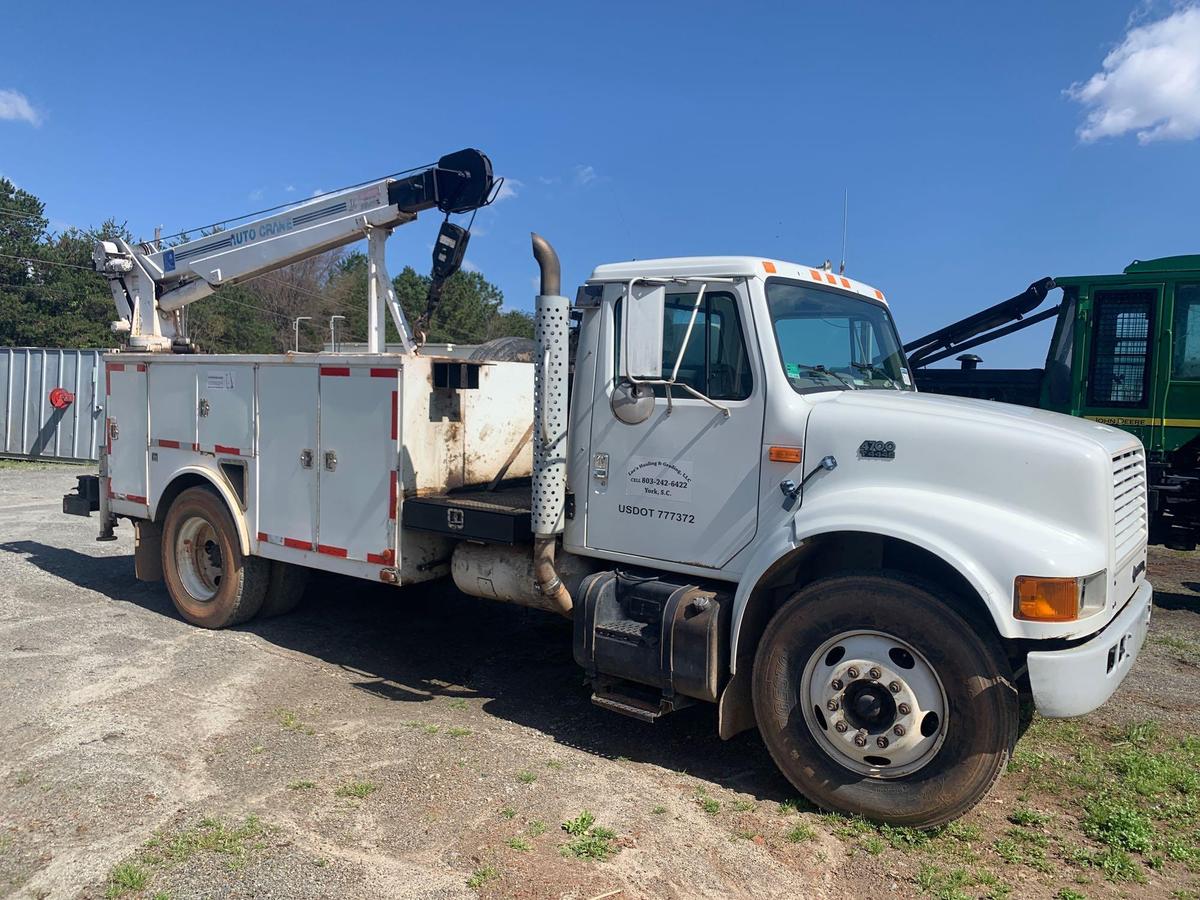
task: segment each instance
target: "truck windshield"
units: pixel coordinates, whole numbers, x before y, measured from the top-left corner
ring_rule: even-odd
[[[766,288],[767,301],[778,349],[789,382],[797,391],[867,389],[912,390],[911,380],[891,316],[883,303],[802,284],[769,278]]]

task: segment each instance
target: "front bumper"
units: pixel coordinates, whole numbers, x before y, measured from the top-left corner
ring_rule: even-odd
[[[1095,636],[1080,645],[1065,650],[1029,652],[1027,658],[1028,672],[1034,701],[1038,711],[1045,716],[1059,718],[1083,715],[1103,705],[1114,692],[1132,667],[1147,634],[1151,613],[1153,590],[1149,581],[1143,581],[1120,614]]]

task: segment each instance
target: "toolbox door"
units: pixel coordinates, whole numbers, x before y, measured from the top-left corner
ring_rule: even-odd
[[[262,365],[258,372],[259,420],[260,425],[257,476],[258,540],[302,550],[314,549],[316,541],[317,507],[317,448],[318,377],[316,365]]]
[[[145,504],[147,495],[148,412],[146,366],[141,364],[106,361],[105,372],[107,399],[107,444],[110,490],[115,499]]]
[[[254,440],[254,367],[249,364],[228,364],[202,365],[197,368],[197,395],[198,439],[201,451],[214,453],[219,456],[252,456]]]
[[[395,480],[398,457],[396,440],[398,368],[321,366],[319,372],[319,500],[318,551],[329,555],[389,565],[394,563]]]

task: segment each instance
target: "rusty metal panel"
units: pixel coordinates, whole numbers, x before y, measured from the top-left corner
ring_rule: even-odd
[[[103,432],[104,366],[101,350],[45,348],[0,348],[0,457],[86,462],[98,460],[98,445]]]

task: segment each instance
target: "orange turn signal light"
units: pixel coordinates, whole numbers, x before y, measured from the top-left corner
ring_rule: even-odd
[[[1015,616],[1019,619],[1034,621],[1053,622],[1073,621],[1078,618],[1082,595],[1082,579],[1076,578],[1018,576],[1015,580]]]
[[[762,263],[763,267],[766,272],[771,274],[776,273],[776,267],[774,263],[769,261],[763,261]]]
[[[769,449],[769,460],[773,462],[781,462],[799,464],[803,462],[803,453],[802,448],[778,446],[771,446]]]

